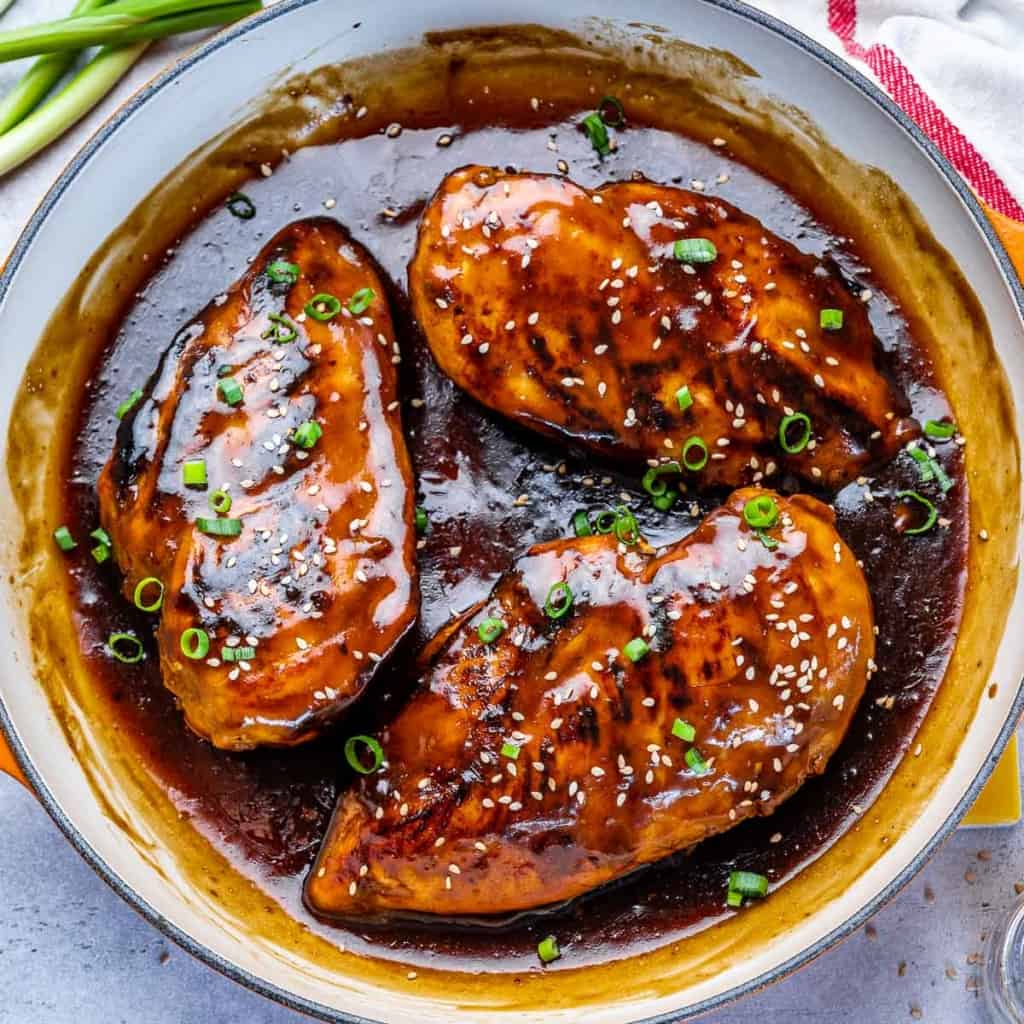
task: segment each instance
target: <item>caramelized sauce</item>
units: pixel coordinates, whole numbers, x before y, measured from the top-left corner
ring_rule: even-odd
[[[632,123],[622,135],[620,150],[601,162],[578,127],[581,109],[559,108],[547,119],[521,100],[495,94],[461,106],[457,125],[426,114],[392,139],[383,133],[300,149],[264,180],[256,169],[244,190],[255,203],[256,217],[241,222],[221,207],[196,216],[138,294],[82,390],[77,429],[68,439],[65,521],[77,536],[97,526],[96,481],[115,439],[115,407],[150,375],[176,331],[241,274],[268,237],[296,218],[325,213],[338,219],[380,261],[403,349],[400,392],[419,494],[431,522],[419,558],[423,602],[418,626],[345,723],[327,738],[287,752],[223,753],[191,734],[161,681],[153,644],[141,665],[120,665],[103,654],[103,640],[114,629],[152,630],[152,622],[121,599],[115,569],[82,561],[74,571],[76,629],[111,711],[179,810],[250,878],[294,915],[327,932],[301,905],[301,884],[326,828],[337,791],[349,782],[340,747],[345,735],[381,728],[411,689],[416,651],[451,615],[483,597],[496,579],[530,544],[566,535],[573,511],[618,503],[627,495],[650,542],[657,544],[683,537],[724,494],[689,495],[668,514],[652,509],[636,478],[502,422],[456,390],[435,366],[411,322],[405,298],[405,268],[413,250],[418,214],[446,172],[472,162],[554,173],[562,159],[585,188],[640,172],[664,184],[700,181],[806,251],[835,258],[855,289],[872,289],[868,314],[919,422],[949,413],[927,357],[854,249],[783,189],[729,157],[729,148],[709,148],[663,129]],[[878,666],[845,741],[826,770],[768,818],[750,822],[565,906],[500,922],[395,921],[332,929],[348,949],[415,963],[507,970],[535,962],[537,940],[550,932],[558,936],[565,966],[616,958],[705,926],[724,913],[725,874],[735,868],[758,870],[777,883],[817,856],[862,814],[907,750],[942,678],[959,622],[965,577],[966,487],[960,482],[940,504],[944,525],[918,538],[894,530],[895,490],[919,487],[915,463],[902,455],[869,479],[822,498],[835,502],[840,532],[866,567],[879,628]],[[955,443],[944,443],[938,456],[949,476],[962,480],[962,457]]]

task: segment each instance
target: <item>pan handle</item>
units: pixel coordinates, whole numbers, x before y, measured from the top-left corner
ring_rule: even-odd
[[[28,784],[1,732],[0,734],[0,771],[10,776],[27,787]]]

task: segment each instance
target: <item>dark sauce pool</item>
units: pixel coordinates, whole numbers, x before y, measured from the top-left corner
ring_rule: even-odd
[[[422,610],[418,628],[337,733],[292,751],[239,754],[222,753],[189,732],[159,676],[156,656],[134,667],[117,664],[103,653],[104,638],[114,630],[150,631],[153,624],[119,597],[116,569],[80,562],[73,578],[82,648],[117,720],[176,806],[245,875],[292,914],[354,951],[420,964],[505,971],[535,964],[538,938],[554,932],[564,953],[556,968],[616,958],[675,939],[722,916],[727,872],[749,867],[779,883],[816,857],[862,814],[908,748],[942,678],[958,626],[965,575],[966,497],[959,447],[941,443],[938,458],[957,485],[940,503],[942,526],[921,537],[904,537],[894,527],[895,491],[920,486],[915,462],[903,455],[871,477],[832,496],[840,531],[865,565],[875,604],[879,665],[851,729],[824,776],[810,781],[773,816],[741,826],[565,906],[503,922],[404,921],[339,927],[315,921],[301,903],[301,884],[325,830],[337,790],[348,782],[340,743],[345,734],[377,730],[399,706],[414,682],[413,659],[421,643],[453,613],[483,597],[499,574],[530,544],[566,534],[572,512],[629,500],[647,537],[655,544],[682,538],[723,495],[691,495],[668,514],[651,508],[635,477],[511,427],[457,392],[437,369],[409,317],[403,288],[420,210],[445,173],[470,161],[552,173],[564,159],[574,179],[587,187],[636,174],[687,186],[696,179],[806,250],[836,260],[854,290],[871,289],[870,317],[919,421],[949,413],[926,357],[853,249],[781,188],[728,157],[728,147],[710,148],[662,130],[633,124],[620,135],[620,149],[601,163],[578,127],[580,111],[561,111],[550,124],[521,102],[523,118],[478,102],[456,125],[407,123],[396,139],[382,134],[299,150],[265,179],[256,168],[245,190],[257,207],[255,219],[241,222],[220,207],[185,228],[176,247],[161,258],[83,387],[78,426],[67,454],[66,521],[77,535],[98,525],[94,485],[113,443],[116,405],[149,375],[175,331],[239,276],[267,238],[294,219],[326,213],[338,219],[377,258],[387,278],[403,350],[404,423],[430,528],[420,554]]]

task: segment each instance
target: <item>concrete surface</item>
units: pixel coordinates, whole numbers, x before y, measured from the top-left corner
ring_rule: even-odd
[[[0,1024],[288,1024],[305,1019],[240,988],[174,947],[119,899],[80,860],[32,798],[15,783],[0,778]],[[947,1024],[973,1024],[986,1020],[977,991],[982,936],[1016,899],[1014,884],[1024,880],[1024,826],[1011,829],[967,831],[955,835],[922,874],[865,928],[795,976],[711,1018],[716,1024],[795,1024],[855,1020],[860,1024],[891,1024],[922,1019]],[[0,184],[0,259],[7,253],[30,212],[73,152],[114,106],[177,53],[172,45],[155,46],[118,91],[61,143]],[[71,0],[21,0],[4,19],[3,27],[64,14]],[[0,66],[0,92],[13,80],[17,68]]]

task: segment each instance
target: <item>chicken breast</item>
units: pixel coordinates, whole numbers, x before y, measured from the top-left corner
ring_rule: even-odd
[[[99,480],[100,510],[131,599],[140,581],[155,576],[165,587],[158,638],[164,684],[178,696],[190,727],[222,748],[296,744],[314,736],[364,690],[378,665],[413,623],[418,610],[411,468],[400,426],[396,388],[397,350],[383,286],[366,253],[328,219],[291,224],[264,248],[243,278],[176,335],[141,397],[119,425],[115,449]],[[142,603],[152,604],[157,585],[142,591]]]
[[[610,535],[559,540],[534,547],[498,581],[489,599],[449,625],[432,643],[422,686],[381,737],[385,763],[342,796],[306,888],[307,904],[323,916],[351,916],[414,912],[444,915],[503,914],[564,901],[757,815],[769,814],[811,775],[820,773],[846,732],[874,662],[873,610],[863,573],[835,529],[831,509],[812,498],[748,489],[736,492],[691,535],[658,557],[641,546],[627,548]]]
[[[862,303],[851,295],[835,269],[771,233],[758,221],[716,197],[641,181],[611,184],[590,192],[559,176],[507,173],[472,165],[448,175],[425,211],[408,277],[414,312],[442,369],[473,398],[524,425],[627,461],[684,459],[693,484],[733,486],[771,480],[783,469],[834,487],[855,478],[870,463],[889,458],[918,431],[905,417],[908,405],[882,370],[882,354]]]

